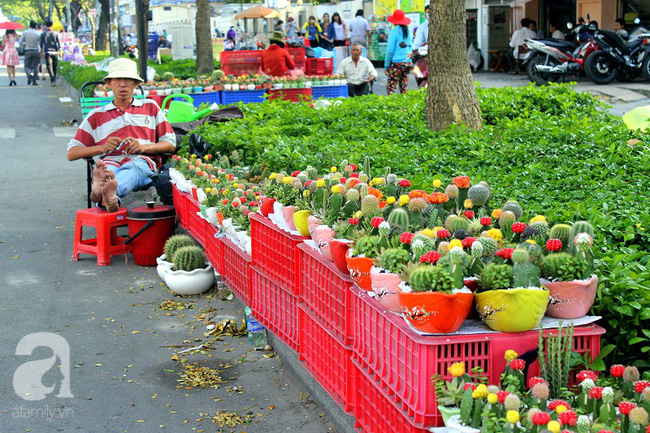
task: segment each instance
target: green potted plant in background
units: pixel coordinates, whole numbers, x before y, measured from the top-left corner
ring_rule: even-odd
[[[455,362],[447,369],[452,378],[451,380],[446,380],[439,374],[435,374],[432,378],[432,382],[435,388],[436,392],[437,407],[443,418],[445,425],[452,416],[456,415],[460,415],[460,406],[461,400],[465,391],[465,383],[472,383],[472,377],[465,371],[465,362]]]

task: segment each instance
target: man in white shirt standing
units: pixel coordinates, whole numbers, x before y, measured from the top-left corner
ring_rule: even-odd
[[[337,68],[337,75],[344,75],[348,83],[348,90],[349,96],[360,96],[369,94],[370,88],[369,83],[373,81],[377,76],[377,72],[369,59],[361,56],[363,48],[362,44],[354,43],[351,48],[351,57],[344,58]]]
[[[552,23],[549,25],[549,29],[551,33],[551,38],[563,40],[565,39],[564,34],[559,30],[555,24],[556,23]]]
[[[370,44],[370,28],[367,20],[363,16],[363,10],[359,9],[356,14],[355,18],[349,23],[349,32],[351,41],[351,45],[355,44],[359,44],[367,48]]]
[[[428,43],[429,13],[430,6],[431,5],[427,4],[424,9],[425,13],[425,21],[420,24],[417,28],[414,39],[412,47],[413,52],[420,47]]]
[[[516,74],[517,59],[523,59],[524,53],[519,54],[519,47],[522,46],[527,39],[532,39],[536,38],[535,33],[529,29],[531,19],[525,18],[521,20],[521,28],[515,31],[512,36],[509,44],[511,48],[508,54],[508,60],[510,68],[510,74]]]

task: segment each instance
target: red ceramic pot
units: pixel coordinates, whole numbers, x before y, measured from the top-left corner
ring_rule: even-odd
[[[398,293],[400,302],[404,316],[414,328],[422,332],[431,333],[451,333],[458,330],[467,317],[474,297],[473,293],[460,293],[452,294],[436,292],[403,292],[399,289]]]
[[[563,282],[550,282],[542,284],[550,291],[549,303],[546,311],[546,315],[556,318],[565,319],[575,319],[587,315],[594,302],[597,290],[598,282],[598,277],[594,275],[588,280],[579,280]]]
[[[260,208],[259,208],[262,215],[268,218],[269,214],[274,212],[273,211],[273,206],[276,200],[275,198],[269,197],[260,197]]]
[[[332,260],[339,271],[346,275],[349,275],[349,271],[347,266],[346,257],[348,251],[352,243],[353,242],[345,240],[345,241],[334,239],[329,242],[329,244]]]
[[[362,257],[351,257],[351,252],[349,249],[346,257],[346,261],[350,276],[351,276],[359,288],[368,291],[372,290],[370,274],[370,271],[374,264],[374,260],[372,258]]]
[[[197,188],[196,187],[192,187],[191,190],[192,197],[198,202]]]
[[[377,268],[371,271],[371,287],[376,295],[375,298],[386,310],[398,313],[401,313],[401,307],[398,292],[398,287],[402,281],[399,275],[397,274],[386,272],[376,272]]]

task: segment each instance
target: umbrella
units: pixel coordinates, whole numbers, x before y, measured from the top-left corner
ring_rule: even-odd
[[[19,30],[24,29],[24,26],[18,23],[13,22],[9,21],[4,22],[0,23],[0,29],[9,30]]]
[[[266,6],[255,6],[244,11],[240,13],[235,16],[236,19],[244,19],[265,18],[275,18],[281,16],[277,10],[265,7]]]

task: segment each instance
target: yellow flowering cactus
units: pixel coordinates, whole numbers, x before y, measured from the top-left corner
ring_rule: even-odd
[[[471,200],[469,199],[465,199],[463,203],[464,208],[469,209],[471,209],[473,206],[473,204]]]
[[[278,174],[274,172],[270,174],[269,179],[271,180],[275,180],[278,175]]]
[[[464,375],[465,373],[465,363],[463,362],[456,362],[451,365],[448,369],[449,373],[454,377],[460,377]]]
[[[407,195],[401,195],[399,198],[399,204],[400,206],[404,206],[408,204],[410,200],[409,196]]]
[[[453,247],[458,247],[462,248],[462,241],[458,239],[452,239],[449,243],[448,249],[449,247],[450,251]]]
[[[435,234],[433,230],[428,228],[421,230],[421,234],[430,238],[435,238]]]
[[[323,188],[327,185],[326,184],[324,180],[325,179],[318,179],[316,182],[316,186],[319,188]]]
[[[440,179],[437,179],[433,180],[433,186],[436,188],[441,188],[442,184],[441,180]]]
[[[517,352],[511,349],[505,351],[504,357],[507,362],[510,362],[519,357],[517,356],[519,356]]]
[[[452,377],[452,379],[446,381],[438,374],[434,375],[432,379],[436,392],[437,401],[440,406],[451,407],[460,407],[460,403],[465,393],[465,384],[471,382],[471,378],[466,372],[464,362],[457,362],[448,367],[448,372]]]
[[[392,205],[396,202],[396,198],[392,196],[390,196],[386,198],[386,202],[388,205]]]
[[[519,422],[520,418],[520,415],[518,411],[512,410],[508,410],[506,414],[506,421],[511,424],[515,425]]]
[[[493,239],[498,243],[499,243],[503,240],[503,235],[500,229],[499,229],[494,228],[487,231],[486,236],[491,238]]]
[[[536,215],[536,216],[530,219],[529,224],[532,224],[536,222],[542,222],[547,223],[545,216],[541,215]]]
[[[499,219],[503,211],[503,210],[499,208],[500,209],[494,209],[491,214],[493,219]]]

